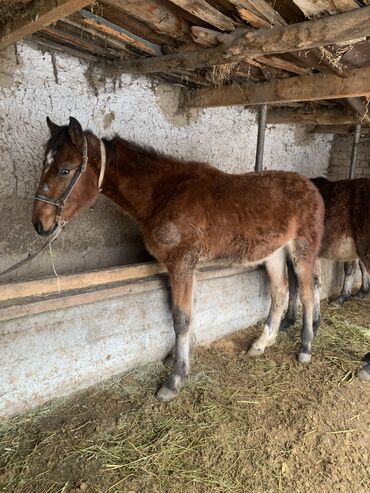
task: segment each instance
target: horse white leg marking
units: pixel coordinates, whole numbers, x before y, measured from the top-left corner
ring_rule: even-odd
[[[270,280],[271,306],[267,322],[261,335],[253,344],[248,353],[249,356],[258,356],[264,353],[265,348],[273,345],[276,341],[283,312],[286,304],[287,290],[287,281],[285,268],[286,260],[286,251],[284,247],[282,247],[271,255],[266,261],[266,269]]]

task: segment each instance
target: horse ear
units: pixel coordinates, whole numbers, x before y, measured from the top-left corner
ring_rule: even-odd
[[[82,127],[78,120],[71,116],[69,120],[68,131],[70,137],[73,144],[82,152],[84,143],[84,135]]]
[[[60,127],[56,124],[47,116],[46,119],[47,124],[51,133],[52,134],[57,131]]]

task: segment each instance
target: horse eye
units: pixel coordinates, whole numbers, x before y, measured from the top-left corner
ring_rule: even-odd
[[[68,175],[70,171],[71,170],[65,169],[61,169],[58,173],[58,174],[63,176],[64,175]]]

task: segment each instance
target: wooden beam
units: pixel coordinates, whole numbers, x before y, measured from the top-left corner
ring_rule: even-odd
[[[307,111],[303,109],[270,109],[267,116],[267,123],[272,124],[287,124],[292,123],[310,125],[352,125],[361,122],[361,117],[356,115],[355,113],[346,113],[343,109],[335,108],[314,108]]]
[[[104,0],[104,2],[132,16],[141,21],[145,22],[158,31],[174,38],[182,38],[189,33],[189,25],[184,19],[171,10],[163,3],[157,0]]]
[[[251,23],[255,27],[270,27],[273,25],[285,25],[287,24],[280,14],[264,0],[228,0],[236,7],[238,12],[241,17]],[[262,22],[267,23],[267,25],[257,25]],[[257,23],[256,25],[253,23]]]
[[[35,0],[31,6],[26,6],[15,14],[10,21],[3,25],[0,31],[0,50],[15,42],[38,31],[47,26],[71,14],[89,4],[92,0]]]
[[[355,0],[322,0],[318,1],[300,0],[293,0],[293,1],[307,17],[313,17],[328,14],[335,14],[341,12],[350,11],[359,8],[359,6]]]
[[[176,54],[147,58],[123,63],[120,67],[123,73],[137,73],[168,72],[185,68],[192,69],[240,61],[247,56],[250,58],[313,48],[325,45],[335,44],[339,39],[343,41],[350,40],[356,37],[370,35],[370,6],[357,10],[328,17],[287,26],[256,30],[238,30],[234,33],[227,35],[228,43],[224,46],[189,51]]]
[[[74,306],[93,303],[126,295],[163,288],[169,284],[168,277],[159,275],[168,272],[157,263],[148,263],[69,275],[60,276],[60,289],[58,293],[58,283],[56,277],[34,281],[27,281],[1,285],[0,321],[61,309],[65,309]],[[196,272],[197,281],[202,281],[231,276],[256,269],[240,266],[219,266],[207,264],[199,267]]]
[[[339,125],[317,125],[307,133],[314,134],[318,133],[323,134],[329,134],[348,135],[352,135],[353,137],[354,128],[353,126]],[[361,127],[361,135],[366,136],[370,134],[370,127]]]
[[[274,80],[259,84],[251,83],[235,86],[227,86],[209,89],[200,89],[188,95],[187,107],[211,107],[235,105],[246,105],[267,104],[335,99],[361,96],[370,94],[370,68],[352,70],[349,77],[344,79],[332,74],[315,74],[278,80]]]
[[[174,4],[198,18],[219,29],[223,31],[230,31],[234,30],[235,25],[232,19],[231,19],[217,10],[204,0],[169,0]]]
[[[84,9],[79,12],[81,16],[81,22],[86,25],[93,28],[114,39],[130,45],[146,53],[153,55],[161,55],[162,53],[161,47],[149,41],[130,32],[114,23],[103,18]]]

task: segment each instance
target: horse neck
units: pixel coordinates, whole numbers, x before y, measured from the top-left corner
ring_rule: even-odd
[[[139,222],[143,222],[152,215],[158,201],[158,197],[156,193],[158,186],[176,175],[180,176],[183,169],[183,163],[162,156],[120,139],[115,139],[111,141],[105,141],[107,164],[102,193],[119,205],[127,213]]]

